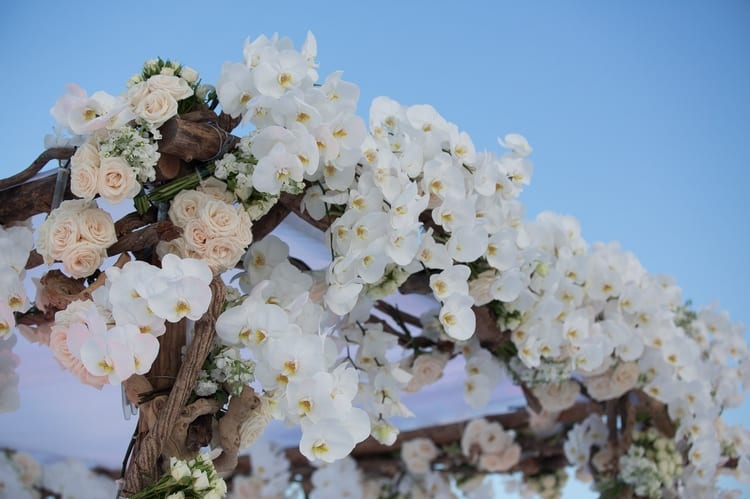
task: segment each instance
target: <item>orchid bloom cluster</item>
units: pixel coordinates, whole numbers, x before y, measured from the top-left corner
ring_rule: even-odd
[[[358,391],[358,376],[356,370],[345,363],[337,362],[338,348],[329,331],[323,328],[325,312],[314,290],[315,282],[311,276],[303,273],[286,260],[277,258],[288,253],[288,247],[277,238],[270,236],[255,245],[247,255],[253,255],[242,286],[250,292],[238,306],[227,309],[217,320],[216,332],[226,345],[250,348],[255,362],[255,375],[265,391],[271,396],[274,417],[302,426],[300,450],[309,459],[331,462],[349,454],[356,444],[368,436],[370,432],[369,418],[363,410],[353,406],[352,402]]]
[[[158,481],[135,494],[130,496],[131,499],[189,499],[193,498],[212,499],[219,499],[225,496],[227,492],[227,487],[225,482],[217,473],[210,456],[205,454],[198,454],[194,459],[186,460],[180,460],[173,457],[170,460],[170,469]]]
[[[198,320],[208,308],[211,296],[209,285],[212,273],[202,261],[181,258],[174,255],[165,255],[160,268],[138,261],[127,262],[122,269],[114,267],[107,268],[105,285],[92,292],[93,300],[76,300],[63,310],[56,313],[50,336],[50,348],[62,367],[74,373],[83,382],[99,388],[107,383],[119,384],[134,374],[146,374],[158,354],[159,344],[156,338],[166,332],[165,321],[176,322],[185,317]]]

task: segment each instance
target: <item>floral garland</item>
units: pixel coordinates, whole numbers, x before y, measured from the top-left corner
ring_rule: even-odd
[[[36,234],[36,249],[48,265],[59,260],[72,279],[95,278],[117,236],[112,218],[93,201],[97,195],[112,205],[132,198],[140,214],[154,203],[180,234],[155,246],[161,268],[139,260],[109,268],[77,298],[57,309],[48,342],[60,364],[90,385],[117,384],[151,369],[166,322],[200,319],[210,305],[209,281],[241,264],[243,269],[215,326],[219,339],[195,385],[195,397],[239,397],[250,382],[261,391],[267,414],[301,428],[300,450],[310,461],[329,463],[315,472],[320,483],[331,483],[325,474],[350,469],[346,456],[369,435],[389,446],[399,433],[391,418],[414,415],[400,397],[437,381],[453,356],[465,356],[464,400],[474,408],[484,407],[505,374],[524,387],[528,400],[549,415],[568,409],[582,397],[604,403],[637,393],[665,405],[675,436],[645,423],[633,428],[633,445],[614,461],[605,418],[594,415],[568,432],[564,450],[569,461],[597,478],[599,486],[630,486],[640,495],[658,496],[668,490],[695,495],[713,490],[719,467],[734,458],[740,475],[748,467],[749,440],[741,430],[721,426],[721,410],[739,405],[749,384],[750,351],[739,326],[710,307],[696,312],[682,303],[681,290],[669,277],[649,274],[633,255],[612,244],[587,244],[575,218],[546,213],[525,221],[519,196],[533,174],[528,141],[515,133],[498,140],[505,152],[477,152],[469,135],[428,105],[404,106],[383,96],[372,101],[368,124],[355,114],[360,90],[337,71],[318,83],[316,40],[310,34],[298,51],[289,40],[275,35],[245,42],[242,61],[224,63],[215,87],[202,85],[195,70],[160,58],[147,62],[122,96],[87,92],[71,84],[51,113],[79,146],[71,160],[71,191],[81,199],[66,201],[51,212]],[[218,106],[230,117],[253,128],[233,149],[199,167],[200,172],[166,183],[157,180],[159,128],[169,120],[191,111],[208,112]],[[331,263],[311,271],[291,262],[289,246],[273,234],[254,242],[252,226],[286,195],[300,196],[304,216],[324,222]],[[30,304],[22,288],[23,271],[32,243],[28,228],[0,228],[0,275],[6,291],[0,302],[0,338],[6,338]],[[468,463],[485,473],[509,470],[522,454],[513,434],[480,419],[469,427],[460,448]],[[393,294],[412,276],[425,273],[437,307],[412,323],[421,333],[371,313],[375,302]],[[428,441],[416,441],[401,449],[411,480],[425,474],[439,451]],[[494,327],[509,340],[490,347],[476,335],[479,307],[489,310]],[[445,488],[438,478],[423,478],[433,491]]]

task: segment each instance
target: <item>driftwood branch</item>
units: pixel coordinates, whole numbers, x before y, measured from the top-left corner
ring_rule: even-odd
[[[160,474],[159,458],[169,435],[192,391],[199,372],[211,348],[215,334],[215,322],[223,307],[225,288],[221,279],[217,277],[210,284],[212,299],[208,310],[201,319],[196,322],[194,338],[188,349],[164,408],[159,415],[154,427],[145,437],[137,455],[131,460],[125,475],[125,491],[131,494],[140,490],[145,486],[158,478]]]
[[[160,152],[166,154],[177,157],[188,163],[195,160],[206,161],[214,159],[224,151],[230,150],[239,138],[231,135],[215,121],[192,121],[175,116],[160,127],[162,137],[159,148]]]
[[[5,225],[9,222],[25,220],[34,215],[50,211],[56,179],[55,171],[50,174],[35,180],[8,188],[0,193],[0,224]],[[68,188],[63,198],[68,199],[74,198]]]
[[[43,152],[24,170],[12,176],[0,180],[0,192],[25,182],[34,177],[49,161],[57,159],[58,160],[69,159],[75,153],[75,148],[71,147],[54,147],[48,149]]]

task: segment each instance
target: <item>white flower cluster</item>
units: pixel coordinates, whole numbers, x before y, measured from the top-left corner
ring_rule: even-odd
[[[240,143],[239,152],[218,162],[219,176],[236,181],[240,199],[254,190],[274,196],[282,191],[300,192],[301,180],[322,181],[333,189],[347,189],[354,175],[354,169],[361,156],[360,146],[366,135],[365,123],[354,114],[359,92],[356,85],[342,81],[340,72],[330,75],[322,85],[314,85],[318,77],[314,60],[317,51],[314,37],[310,33],[300,51],[295,51],[290,39],[264,36],[245,44],[243,63],[226,63],[217,82],[216,91],[223,110],[234,117],[242,116],[244,122],[252,122],[258,129]]]
[[[34,243],[33,234],[29,228],[22,226],[4,227],[0,225],[0,340],[8,339],[12,334],[16,324],[14,312],[25,313],[29,308],[30,304],[23,283],[25,276],[25,266]]]
[[[513,299],[512,288],[520,287],[514,270],[515,256],[504,249],[517,233],[513,227],[520,219],[521,206],[515,199],[523,183],[527,183],[532,167],[525,156],[531,149],[520,147],[500,158],[490,154],[476,154],[468,136],[446,121],[430,106],[404,107],[386,98],[378,98],[372,103],[370,122],[372,132],[362,144],[362,167],[353,180],[346,201],[346,210],[331,226],[329,231],[335,258],[329,269],[326,305],[340,315],[352,309],[363,286],[378,282],[392,266],[400,267],[406,275],[427,268],[442,272],[432,276],[430,283],[434,296],[443,304],[438,318],[446,333],[454,339],[464,340],[474,335],[475,317],[471,308],[475,301],[469,291],[470,264],[483,257],[496,272],[491,281],[493,297]],[[428,208],[431,212],[430,228],[425,232],[419,217]],[[306,206],[312,211],[315,189],[309,189]]]
[[[130,78],[126,95],[116,97],[100,90],[89,97],[84,89],[74,84],[67,84],[65,94],[59,98],[50,112],[61,126],[68,129],[75,135],[88,135],[103,129],[113,130],[126,126],[132,121],[137,120],[144,124],[149,131],[155,130],[170,118],[177,115],[179,102],[192,96],[198,79],[197,73],[190,68],[157,60],[146,62],[141,77]]]
[[[280,261],[267,250],[283,243],[275,237],[270,236],[252,246],[247,256],[253,255],[242,287],[251,292],[240,305],[227,309],[218,319],[216,325],[217,334],[228,345],[250,348],[256,363],[255,374],[263,389],[273,397],[274,417],[285,420],[288,424],[300,424],[302,429],[300,450],[308,459],[331,462],[349,455],[355,444],[365,439],[370,431],[369,418],[363,410],[353,407],[352,402],[358,390],[359,377],[356,370],[346,364],[336,362],[338,351],[334,339],[320,326],[324,311],[320,304],[312,300],[313,279],[293,266],[285,259]],[[288,254],[288,246],[281,252]]]
[[[36,249],[48,265],[57,260],[62,261],[65,271],[75,278],[83,278],[91,275],[100,267],[107,255],[106,250],[117,240],[113,221],[110,214],[99,208],[94,200],[67,200],[49,214],[37,232]]]
[[[599,415],[592,414],[582,422],[573,426],[568,432],[564,446],[565,455],[569,463],[579,469],[588,470],[592,446],[596,446],[599,448],[604,448],[607,441],[607,428]]]
[[[164,321],[176,322],[185,317],[198,320],[208,308],[211,297],[209,286],[212,276],[208,267],[198,260],[181,259],[173,255],[165,255],[161,269],[140,261],[129,262],[121,269],[113,266],[106,271],[106,284],[93,292],[94,301],[74,301],[64,310],[57,312],[50,336],[50,348],[62,367],[74,373],[84,383],[99,387],[106,383],[119,384],[135,373],[142,374],[147,373],[158,353],[159,344],[156,338],[166,331]]]
[[[75,136],[72,142],[81,144],[71,159],[71,191],[77,196],[87,200],[93,199],[97,194],[112,204],[135,197],[141,190],[142,184],[155,180],[155,167],[160,157],[154,140],[161,138],[158,128],[165,122],[178,114],[179,104],[193,97],[198,83],[198,74],[191,68],[157,58],[146,63],[141,74],[133,77],[128,83],[129,89],[125,95],[116,97],[100,90],[89,97],[85,90],[74,84],[68,84],[66,94],[59,98],[50,112],[59,123],[58,136],[65,130],[70,130]]]
[[[179,193],[174,199],[169,210],[169,218],[178,227],[182,229],[182,236],[168,242],[161,242],[156,251],[161,255],[172,253],[184,258],[195,258],[203,261],[217,274],[234,267],[242,257],[252,240],[251,221],[244,209],[234,206],[225,200],[211,194],[216,193],[221,196],[221,192],[214,191],[210,194],[196,190],[187,190]]]
[[[651,428],[642,432],[636,430],[633,434],[633,441],[626,454],[619,459],[620,471],[620,476],[624,482],[632,486],[637,496],[656,498],[664,496],[664,490],[671,490],[675,481],[683,473],[682,457],[675,447],[674,440],[660,435],[655,429]]]
[[[225,386],[230,395],[239,396],[244,386],[248,385],[254,381],[254,371],[255,365],[253,361],[241,358],[239,349],[227,346],[215,346],[204,363],[203,368],[199,373],[194,392],[199,396],[203,397],[213,395],[220,387]]]
[[[243,137],[234,151],[226,154],[220,159],[215,162],[214,177],[226,182],[228,188],[234,195],[237,201],[241,203],[251,216],[251,220],[256,220],[270,209],[279,198],[253,189],[252,177],[257,161],[252,154],[250,137]],[[295,189],[298,184],[294,183]]]
[[[348,353],[350,347],[356,344],[357,352],[352,362],[359,371],[360,379],[359,398],[370,417],[372,436],[384,445],[392,445],[400,431],[388,419],[394,417],[414,417],[413,413],[401,400],[401,395],[406,389],[413,377],[406,369],[402,368],[403,359],[388,357],[389,352],[394,357],[399,338],[383,330],[383,324],[366,322],[369,318],[370,302],[364,302],[364,306],[351,312],[343,323],[339,325],[338,334],[343,340]]]
[[[267,442],[257,442],[249,448],[252,471],[250,476],[235,475],[232,481],[232,487],[227,499],[281,499],[289,487],[291,475],[289,469],[289,462],[283,450]]]
[[[464,430],[461,440],[461,448],[463,455],[467,457],[471,463],[476,465],[480,470],[490,472],[501,472],[508,471],[520,461],[521,453],[521,446],[515,443],[515,432],[505,430],[500,423],[487,421],[483,418],[471,420]]]
[[[219,499],[225,496],[227,492],[226,482],[218,475],[210,457],[205,454],[199,454],[192,460],[181,460],[171,457],[169,472],[164,475],[156,482],[144,489],[130,496],[131,499],[184,499],[194,497],[200,497],[206,499]]]

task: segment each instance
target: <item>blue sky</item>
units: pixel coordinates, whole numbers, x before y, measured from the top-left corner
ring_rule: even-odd
[[[636,254],[650,272],[673,274],[686,297],[701,305],[716,300],[737,320],[750,324],[748,198],[745,193],[750,177],[750,4],[743,1],[699,2],[391,2],[257,2],[237,2],[45,2],[13,2],[5,6],[0,23],[0,95],[5,96],[6,119],[0,130],[0,176],[8,176],[30,163],[43,148],[42,139],[54,123],[48,111],[70,81],[90,91],[120,92],[145,60],[157,56],[176,59],[199,70],[205,82],[215,82],[223,61],[240,61],[244,38],[277,32],[301,43],[308,29],[317,36],[321,76],[338,69],[361,88],[360,111],[365,118],[371,99],[384,94],[405,104],[428,103],[471,135],[478,149],[497,149],[496,138],[512,131],[524,134],[534,148],[535,177],[521,198],[530,217],[545,209],[573,215],[581,221],[584,236],[589,242],[617,240]],[[747,406],[730,419],[737,422],[750,416]]]

